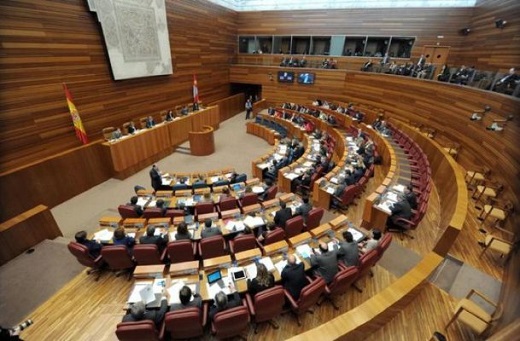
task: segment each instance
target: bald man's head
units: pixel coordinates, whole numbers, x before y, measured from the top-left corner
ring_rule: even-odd
[[[291,264],[292,265],[296,263],[296,259],[294,255],[292,254],[290,254],[287,259],[288,264]]]
[[[324,242],[320,242],[319,247],[322,253],[325,252],[329,251],[328,250],[328,245]]]

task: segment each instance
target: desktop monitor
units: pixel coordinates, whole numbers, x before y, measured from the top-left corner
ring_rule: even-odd
[[[278,74],[278,80],[279,82],[288,83],[293,83],[294,81],[294,72],[286,71],[279,71]]]
[[[315,74],[313,73],[299,73],[298,78],[298,83],[301,84],[314,84],[315,76]]]

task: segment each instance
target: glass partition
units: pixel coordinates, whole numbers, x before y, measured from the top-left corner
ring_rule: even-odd
[[[274,36],[273,43],[273,53],[278,54],[289,54],[291,50],[291,36]]]
[[[310,50],[310,46],[311,38],[310,36],[292,36],[292,39],[291,54],[309,54]]]
[[[331,41],[331,37],[329,36],[321,37],[323,36],[312,36],[311,38],[312,46],[311,44],[312,48],[311,54],[314,55],[330,55]]]
[[[390,39],[390,37],[368,37],[367,42],[364,53],[365,56],[376,57],[383,57],[388,50]]]
[[[410,37],[392,37],[389,50],[388,51],[390,57],[403,58],[410,58],[411,52],[415,39]]]
[[[364,50],[366,42],[366,36],[347,36],[346,38],[345,36],[345,41],[343,51],[343,55],[346,56],[363,56],[364,54]]]
[[[257,36],[258,48],[258,50],[265,54],[265,53],[270,54],[272,53],[273,49],[272,50],[273,42],[273,37],[271,36]]]
[[[255,53],[257,50],[256,41],[255,36],[240,36],[239,39],[239,53]]]

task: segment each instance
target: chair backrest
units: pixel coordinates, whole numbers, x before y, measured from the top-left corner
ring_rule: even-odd
[[[367,252],[363,255],[360,257],[358,269],[359,269],[359,278],[363,277],[369,273],[372,266],[374,266],[377,260],[378,253],[377,249],[374,249]]]
[[[86,246],[76,242],[69,242],[68,247],[69,251],[75,256],[79,263],[83,265],[88,267],[95,268],[99,265],[98,264],[95,259],[91,256],[87,247]]]
[[[141,129],[146,129],[146,123],[147,117],[144,117],[139,119]]]
[[[203,335],[204,331],[202,326],[201,313],[200,309],[196,307],[192,307],[166,313],[164,320],[164,328],[165,332],[169,333],[172,339],[184,339],[197,338]]]
[[[122,129],[122,134],[124,135],[128,135],[128,127],[130,126],[130,122],[125,122],[124,124],[123,122]]]
[[[270,232],[264,240],[264,245],[267,245],[275,243],[281,241],[285,239],[285,232],[284,230],[280,228],[276,228],[274,231]]]
[[[297,307],[298,312],[304,312],[308,310],[312,306],[316,303],[325,290],[326,284],[325,280],[323,278],[319,277],[303,288],[300,294],[297,304],[298,308]]]
[[[351,266],[347,268],[342,270],[341,270],[334,276],[333,280],[329,285],[330,295],[340,295],[345,293],[355,281],[358,277],[359,271],[356,266]]]
[[[203,259],[207,259],[226,255],[225,242],[223,236],[219,235],[215,235],[217,236],[213,236],[201,239],[199,243],[200,247],[200,255]]]
[[[104,246],[101,250],[101,254],[103,258],[108,265],[110,269],[115,270],[129,269],[135,266],[135,264],[128,252],[126,246],[122,245],[112,245],[108,246]]]
[[[271,186],[267,191],[265,198],[266,202],[268,200],[274,199],[276,196],[278,190],[278,186],[274,185],[276,186]]]
[[[391,233],[388,233],[384,234],[379,243],[376,249],[377,251],[377,256],[376,263],[381,259],[385,251],[387,250],[391,243],[392,239],[392,235]]]
[[[343,205],[348,205],[353,202],[354,199],[358,192],[358,186],[356,185],[350,185],[343,191],[340,198]]]
[[[256,204],[258,203],[258,195],[254,193],[246,193],[240,200],[242,207],[244,207]]]
[[[138,265],[147,265],[162,264],[161,255],[156,244],[136,244],[133,249],[133,255]]]
[[[144,321],[126,322],[122,322],[118,324],[115,332],[118,340],[123,341],[159,341],[159,336],[153,321],[149,320],[142,320]]]
[[[238,207],[237,200],[237,199],[233,197],[229,197],[221,200],[218,204],[221,212],[234,209]]]
[[[118,207],[118,211],[121,216],[123,219],[130,218],[139,218],[139,217],[135,210],[133,206],[125,205],[119,205]]]
[[[255,322],[259,323],[264,321],[268,321],[281,314],[282,312],[285,301],[284,291],[282,285],[277,285],[273,287],[262,291],[256,294],[254,298],[255,318]]]
[[[158,218],[163,217],[163,210],[160,208],[146,208],[143,213],[143,215],[142,217],[147,219],[152,218]]]
[[[236,253],[244,251],[253,249],[257,247],[256,240],[254,234],[243,234],[245,235],[240,235],[236,237],[231,241],[230,240],[230,244],[232,243],[233,254],[234,253]]]
[[[213,203],[211,202],[200,202],[195,205],[195,214],[198,215],[210,213],[215,212],[215,207]]]
[[[112,135],[113,133],[116,129],[113,127],[107,127],[102,129],[102,133],[105,140],[110,140],[112,139]]]
[[[212,324],[212,331],[215,336],[219,339],[223,339],[232,337],[238,335],[246,329],[249,325],[250,317],[248,309],[244,305],[229,309],[219,312],[214,316]]]
[[[291,238],[299,234],[303,231],[304,225],[304,220],[302,216],[296,216],[286,221],[285,230],[286,238]]]
[[[321,208],[313,208],[309,213],[307,219],[306,225],[306,229],[309,230],[313,229],[319,226],[323,217],[325,211],[324,209],[320,207]]]
[[[184,262],[193,261],[195,258],[194,252],[193,245],[192,241],[188,240],[179,240],[175,241],[168,242],[167,248],[167,252],[171,263],[180,263]]]
[[[172,218],[179,217],[183,217],[185,214],[184,210],[176,209],[168,209],[165,214],[165,215],[163,216]]]

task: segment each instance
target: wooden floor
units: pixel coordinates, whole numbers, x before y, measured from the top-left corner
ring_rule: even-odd
[[[115,327],[124,314],[123,308],[133,282],[122,278],[117,278],[108,272],[97,282],[83,272],[65,286],[55,295],[28,316],[36,323],[21,334],[26,341],[55,340],[115,340]],[[373,333],[367,340],[428,340],[435,329],[441,331],[453,312],[456,300],[443,291],[430,284],[426,284],[425,288],[409,306],[383,327]],[[303,318],[303,327],[298,327],[295,318],[289,312],[276,319],[281,327],[275,330],[267,324],[261,326],[256,336],[251,327],[246,336],[248,340],[283,340],[319,325],[358,305],[393,282],[396,278],[391,273],[379,266],[375,266],[373,278],[367,278],[363,283],[365,287],[362,294],[353,289],[343,297],[340,310],[336,311],[327,301],[315,309],[314,315],[308,314]],[[476,241],[483,236],[478,230],[480,222],[474,218],[478,212],[471,208],[465,226],[450,253],[455,257],[496,278],[501,280],[503,270],[496,259],[490,256],[479,257],[481,250]],[[439,202],[437,193],[434,188],[431,195],[427,214],[417,229],[413,232],[415,240],[394,238],[395,241],[421,255],[431,250],[441,232],[438,226]],[[448,331],[449,340],[471,340],[471,335],[455,323]],[[351,206],[346,213],[353,222],[360,222],[364,200],[364,195],[358,202],[358,206]],[[380,181],[382,175],[376,171],[376,176],[370,181],[365,195],[372,192]],[[207,334],[204,339],[212,339]]]

